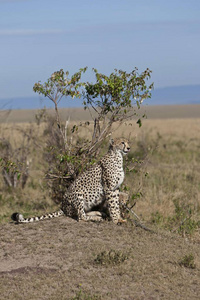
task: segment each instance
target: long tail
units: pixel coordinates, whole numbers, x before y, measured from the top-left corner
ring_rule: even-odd
[[[17,223],[29,223],[37,221],[41,221],[47,219],[49,219],[62,216],[64,215],[64,212],[61,210],[58,211],[44,215],[35,217],[25,218],[24,218],[22,214],[18,213],[13,213],[11,217],[11,219]]]

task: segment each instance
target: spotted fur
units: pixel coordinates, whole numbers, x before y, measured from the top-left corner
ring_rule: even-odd
[[[119,198],[119,188],[124,179],[123,160],[123,155],[125,155],[131,150],[127,140],[120,138],[111,141],[108,153],[97,163],[84,172],[73,182],[64,195],[60,211],[39,217],[34,217],[25,219],[21,214],[16,213],[12,215],[12,219],[19,223],[26,223],[60,216],[64,214],[67,216],[75,218],[79,221],[81,220],[86,221],[92,220],[97,221],[102,221],[102,214],[98,211],[92,211],[96,206],[104,204],[108,208],[110,219],[115,223],[119,223],[125,221],[121,218]]]

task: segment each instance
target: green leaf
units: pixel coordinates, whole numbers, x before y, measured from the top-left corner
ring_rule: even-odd
[[[142,122],[141,119],[138,119],[136,123],[139,125],[140,128],[142,126]]]

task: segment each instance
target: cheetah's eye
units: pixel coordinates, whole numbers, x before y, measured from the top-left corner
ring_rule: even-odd
[[[125,145],[124,141],[123,143],[122,141],[121,144]]]

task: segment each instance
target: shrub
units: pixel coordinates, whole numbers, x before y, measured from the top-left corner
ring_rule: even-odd
[[[94,68],[95,82],[81,82],[82,75],[86,72],[87,68],[83,68],[69,78],[69,72],[62,70],[54,72],[48,80],[43,84],[41,82],[35,83],[33,90],[38,93],[50,99],[54,104],[56,115],[56,121],[49,126],[49,142],[47,159],[49,164],[49,169],[47,173],[47,178],[52,179],[51,188],[56,202],[61,200],[63,192],[63,185],[66,189],[78,175],[78,174],[95,162],[99,154],[100,147],[111,134],[113,124],[117,122],[122,123],[136,115],[138,119],[138,113],[140,106],[144,99],[151,97],[151,90],[153,84],[147,86],[146,82],[151,76],[151,72],[148,68],[139,75],[137,67],[130,73],[116,69],[108,76],[100,73]],[[61,121],[58,109],[58,105],[61,99],[66,96],[73,98],[82,97],[84,108],[89,110],[93,119],[93,131],[88,141],[79,139],[77,134],[80,127],[75,124],[69,131],[69,119],[64,125]],[[141,127],[141,117],[136,121]],[[43,115],[38,116],[39,123]]]

